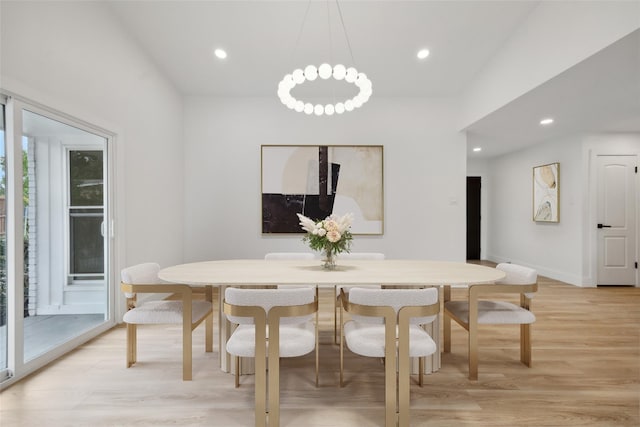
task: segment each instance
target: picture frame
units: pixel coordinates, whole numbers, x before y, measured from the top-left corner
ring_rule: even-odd
[[[384,231],[383,174],[383,145],[261,145],[262,234],[287,233],[304,233],[299,224],[299,220],[296,214],[300,213],[314,220],[321,220],[332,214],[343,215],[351,212],[354,216],[351,230],[352,234],[382,235]]]
[[[559,203],[560,183],[559,179],[560,167],[559,162],[547,164],[533,167],[533,221],[538,222],[545,222],[558,223],[560,219],[560,207]]]

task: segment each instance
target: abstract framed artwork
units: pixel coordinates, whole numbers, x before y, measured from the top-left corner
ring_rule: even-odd
[[[262,233],[302,233],[297,215],[298,212],[312,219],[322,219],[334,213],[340,215],[351,213],[355,216],[352,225],[352,234],[383,234],[383,145],[358,146],[339,145],[261,145],[261,154]]]
[[[558,162],[534,167],[533,170],[533,220],[537,222],[559,222],[559,174],[560,166]]]

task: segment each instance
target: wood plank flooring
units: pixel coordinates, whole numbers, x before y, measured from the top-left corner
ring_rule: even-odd
[[[426,377],[423,389],[413,383],[411,391],[411,426],[569,426],[640,427],[640,288],[613,287],[583,289],[540,277],[540,289],[532,304],[538,320],[533,327],[533,364],[530,369],[519,363],[518,327],[481,327],[479,381],[467,380],[466,332],[453,323],[452,353],[443,355],[442,370]],[[139,363],[130,369],[125,369],[125,329],[120,327],[113,329],[0,393],[0,426],[93,426],[253,426],[253,376],[242,376],[240,389],[234,389],[232,376],[218,370],[218,347],[210,354],[204,353],[204,327],[194,332],[194,381],[181,382],[180,327],[151,326],[139,330]],[[321,293],[321,355],[320,388],[315,388],[313,382],[313,356],[283,360],[281,372],[281,426],[384,426],[384,371],[380,360],[356,356],[347,352],[345,388],[338,388],[338,347],[333,345],[331,289],[323,289]],[[462,290],[454,290],[454,298],[461,295]]]

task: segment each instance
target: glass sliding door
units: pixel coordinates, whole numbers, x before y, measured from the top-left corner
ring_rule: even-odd
[[[18,98],[0,93],[0,390],[13,383],[115,325],[114,308],[117,282],[112,273],[112,193],[110,183],[112,135],[91,125]]]
[[[108,320],[108,282],[105,274],[108,270],[105,255],[108,239],[105,239],[105,210],[107,205],[105,183],[107,138],[28,110],[23,110],[23,155],[25,275],[24,330],[24,362],[29,361]]]
[[[7,256],[6,225],[6,165],[5,132],[5,105],[0,103],[0,382],[9,376],[8,365],[8,297],[7,274]]]

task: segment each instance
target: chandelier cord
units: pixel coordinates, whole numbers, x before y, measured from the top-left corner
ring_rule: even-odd
[[[357,67],[357,64],[354,58],[352,50],[351,45],[346,28],[343,17],[339,2],[340,1],[336,0],[336,4],[338,11],[341,23],[345,37],[353,65]]]
[[[332,40],[331,18],[330,13],[329,0],[326,0],[327,17],[327,21],[329,45],[329,63],[331,64],[335,63],[333,62],[332,45],[333,45]],[[333,100],[334,104],[336,99],[335,92],[335,85],[331,85],[332,100]]]
[[[294,61],[295,57],[299,44],[305,25],[307,18],[308,13],[310,9],[311,3],[312,0],[309,0],[307,7],[305,11],[304,17],[297,36],[293,51],[291,55],[291,59],[292,65],[295,65]]]
[[[329,41],[329,63],[333,65],[332,44],[332,39],[331,22],[329,4],[329,0],[326,0],[327,18],[328,37]]]

